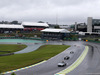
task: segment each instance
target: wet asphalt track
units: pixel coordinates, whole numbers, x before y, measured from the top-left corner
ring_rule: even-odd
[[[89,50],[87,55],[83,61],[79,66],[69,73],[65,75],[100,75],[100,44],[98,43],[85,42],[81,42],[85,45],[88,45],[89,46]]]
[[[71,42],[65,41],[67,42],[63,42],[57,41],[59,42],[52,41],[50,42],[47,43],[50,44],[59,44],[72,45],[72,46],[63,52],[52,58],[48,60],[46,60],[48,61],[44,63],[33,67],[28,69],[23,70],[15,72],[16,74],[17,75],[53,75],[58,72],[66,68],[72,64],[80,55],[84,49],[84,45],[88,45],[89,47],[89,51],[87,55],[83,61],[79,66],[69,73],[65,75],[100,75],[100,71],[99,73],[100,69],[100,44],[94,43],[88,43],[79,41]],[[72,57],[70,58],[71,59],[64,61],[68,63],[68,66],[64,67],[57,67],[57,63],[62,61],[64,57],[64,56],[68,56]],[[70,51],[74,51],[75,52],[74,54],[70,54]],[[7,74],[5,75],[9,75],[11,74]],[[77,45],[79,46],[74,46]]]

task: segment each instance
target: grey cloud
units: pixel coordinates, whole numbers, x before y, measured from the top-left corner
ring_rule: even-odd
[[[57,16],[58,18],[59,24],[70,24],[76,22],[86,22],[86,18],[89,16],[93,16],[95,18],[100,18],[98,15],[99,15],[100,11],[97,9],[100,9],[100,1],[98,0],[0,0],[0,20],[11,20],[28,21],[38,21],[40,20],[51,23],[55,23],[56,19]]]

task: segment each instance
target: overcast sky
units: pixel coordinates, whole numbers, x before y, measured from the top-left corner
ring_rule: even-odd
[[[42,21],[51,23],[55,24],[57,19],[57,23],[60,24],[72,24],[76,22],[80,23],[81,22],[85,22],[87,21],[87,17],[99,18],[100,20],[100,0],[0,0],[0,21],[4,20],[5,22],[5,20],[10,21],[17,20],[21,22],[22,21],[28,21],[35,22]]]

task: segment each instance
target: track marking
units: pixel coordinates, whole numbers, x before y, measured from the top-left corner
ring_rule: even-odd
[[[41,62],[33,65],[22,68],[14,70],[1,73],[2,74],[12,73],[18,71],[30,68],[36,66],[45,62],[47,61],[45,60]]]

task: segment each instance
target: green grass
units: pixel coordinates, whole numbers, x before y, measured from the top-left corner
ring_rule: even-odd
[[[9,52],[7,52],[0,52],[0,54],[5,54]]]
[[[3,54],[15,52],[23,49],[27,47],[26,45],[22,45],[12,44],[0,44],[0,51],[11,51],[9,52],[0,52],[0,54]]]
[[[8,56],[0,57],[0,71],[3,72],[16,69],[27,66],[37,63],[41,61],[46,60],[54,56],[68,48],[70,46],[62,45],[46,45],[42,46],[37,50],[29,53],[19,54]]]

